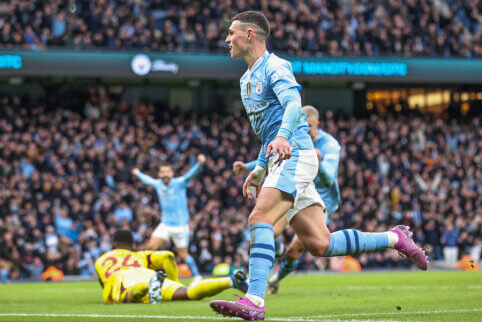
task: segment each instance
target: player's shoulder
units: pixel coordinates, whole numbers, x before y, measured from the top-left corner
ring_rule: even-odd
[[[335,149],[341,149],[341,147],[338,141],[335,137],[328,133],[320,129],[319,131],[322,139],[323,145],[328,148]]]
[[[95,266],[101,265],[102,262],[106,259],[110,257],[118,257],[120,254],[118,249],[114,249],[106,252],[99,257],[95,262]]]
[[[291,63],[287,60],[280,57],[273,53],[272,53],[270,54],[269,54],[265,64],[265,70],[269,72],[278,70],[281,68],[288,68],[291,72]]]

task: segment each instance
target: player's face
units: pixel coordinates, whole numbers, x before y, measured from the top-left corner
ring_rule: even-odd
[[[318,129],[319,123],[318,119],[314,116],[311,116],[307,118],[307,122],[309,126],[309,134],[312,139],[314,139],[318,134]]]
[[[159,169],[159,177],[163,180],[165,184],[169,183],[170,179],[173,177],[174,173],[174,172],[171,166],[161,166]]]
[[[231,58],[236,59],[242,59],[245,55],[248,49],[249,42],[248,41],[248,32],[244,26],[237,20],[233,22],[228,30],[228,34],[225,40],[229,47],[229,51]]]

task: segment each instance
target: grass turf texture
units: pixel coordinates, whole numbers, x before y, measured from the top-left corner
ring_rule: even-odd
[[[406,320],[419,321],[423,320],[482,321],[482,272],[472,273],[460,271],[430,271],[428,272],[383,272],[348,274],[293,275],[284,280],[277,295],[268,295],[266,300],[267,310],[266,320],[293,321],[344,320]],[[181,302],[165,302],[158,305],[140,304],[128,304],[108,305],[102,303],[101,289],[97,282],[67,282],[65,283],[41,283],[7,284],[0,285],[0,321],[137,321],[152,321],[156,319],[165,321],[214,320],[222,320],[221,316],[212,312],[208,305],[211,299],[232,299],[232,293],[240,293],[235,290],[228,290],[217,296],[199,301]],[[29,314],[24,316],[6,314]]]

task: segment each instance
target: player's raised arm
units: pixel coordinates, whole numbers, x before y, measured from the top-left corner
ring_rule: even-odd
[[[205,155],[203,154],[199,154],[197,157],[197,161],[195,165],[183,176],[183,178],[186,183],[196,176],[199,172],[203,164],[205,163],[206,159]]]
[[[155,186],[156,186],[158,182],[159,181],[141,172],[138,168],[134,168],[133,170],[132,168],[132,174],[139,178],[142,182],[148,185]]]
[[[327,186],[331,186],[337,179],[338,168],[339,164],[341,147],[337,142],[333,140],[324,146],[322,154],[322,160],[319,164],[319,170],[318,168],[319,175],[321,182]]]

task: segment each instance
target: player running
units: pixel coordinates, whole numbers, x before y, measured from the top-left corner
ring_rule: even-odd
[[[406,253],[410,258],[416,261],[418,266],[427,269],[427,260],[423,250],[417,247],[410,238],[408,232],[397,227],[386,233],[364,233],[353,230],[344,230],[330,234],[324,219],[324,204],[316,190],[313,182],[318,172],[318,159],[311,139],[309,135],[306,117],[301,108],[300,86],[295,80],[290,63],[266,51],[266,40],[269,35],[269,22],[261,12],[247,11],[234,16],[226,38],[231,58],[243,60],[248,66],[248,70],[241,78],[240,83],[242,100],[254,131],[262,141],[261,148],[255,169],[249,174],[243,186],[243,194],[252,200],[255,189],[258,200],[248,219],[251,238],[249,265],[250,282],[246,296],[236,301],[211,300],[210,306],[213,310],[226,316],[236,316],[249,320],[262,320],[265,316],[264,298],[268,277],[274,258],[274,242],[273,225],[284,215],[305,247],[313,256],[339,256],[376,250],[390,247]],[[268,173],[261,190],[259,189],[266,172]]]
[[[172,240],[179,258],[187,264],[193,275],[193,284],[198,283],[201,277],[194,258],[188,253],[189,237],[189,213],[186,193],[189,181],[196,176],[199,172],[206,159],[203,154],[198,154],[196,163],[184,176],[173,178],[174,174],[174,170],[170,164],[164,163],[160,165],[158,174],[160,179],[155,179],[143,173],[137,167],[132,170],[133,175],[137,176],[142,182],[153,187],[155,189],[159,199],[162,211],[161,221],[152,234],[148,244],[148,249],[156,250],[165,246],[168,240]]]
[[[132,252],[133,238],[130,231],[120,230],[113,235],[113,249],[99,257],[94,264],[100,283],[103,288],[103,300],[107,303],[157,303],[161,301],[180,300],[195,300],[214,295],[233,287],[245,292],[247,288],[246,274],[241,271],[237,271],[230,277],[223,278],[205,279],[193,286],[187,287],[179,283],[175,258],[173,253],[169,251],[146,251]],[[164,270],[156,272],[156,270]]]
[[[309,134],[313,142],[319,163],[318,172],[314,181],[316,189],[326,206],[325,215],[328,224],[332,213],[337,210],[341,197],[337,178],[341,147],[337,140],[331,135],[319,128],[319,114],[317,109],[310,105],[302,107],[302,110],[306,115],[309,128]],[[279,286],[279,282],[285,277],[295,270],[298,264],[298,260],[301,256],[304,250],[304,246],[297,236],[295,235],[286,250],[286,254],[281,260],[278,273],[275,273],[269,280],[268,287],[268,291],[271,295],[277,293]],[[233,165],[233,173],[240,174],[254,169],[256,161],[245,163],[237,160]],[[288,224],[284,216],[274,225],[274,233],[275,237],[281,234]],[[279,251],[277,246],[275,250]]]

